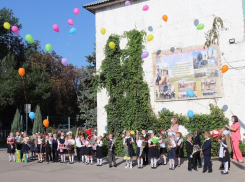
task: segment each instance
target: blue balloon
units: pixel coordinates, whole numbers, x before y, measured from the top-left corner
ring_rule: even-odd
[[[191,110],[190,109],[187,113],[187,114],[191,119],[194,115],[194,112]]]
[[[77,29],[73,27],[74,28],[71,28],[69,33],[71,34],[75,34],[77,30]]]
[[[35,113],[34,112],[30,112],[29,115],[30,119],[32,119],[32,121],[35,117]]]
[[[193,90],[189,89],[188,88],[187,92],[186,92],[189,97],[194,97],[194,93]]]

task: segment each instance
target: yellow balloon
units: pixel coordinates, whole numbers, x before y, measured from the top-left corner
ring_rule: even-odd
[[[150,34],[149,36],[148,34],[147,41],[149,41],[153,40],[154,36],[153,38],[153,35]]]
[[[10,24],[7,22],[6,21],[3,25],[5,29],[10,29]]]
[[[113,49],[115,48],[115,43],[114,42],[110,42],[109,45],[110,48]]]
[[[100,30],[103,35],[106,33],[106,29],[105,28],[101,28],[101,30]]]

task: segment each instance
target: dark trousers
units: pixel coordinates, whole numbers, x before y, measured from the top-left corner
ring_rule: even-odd
[[[192,168],[193,162],[193,158],[190,158],[190,155],[187,155],[188,161],[188,170],[191,170]]]
[[[211,159],[211,155],[204,155],[204,166],[203,170],[206,171],[208,167],[209,170],[212,170]]]
[[[111,166],[113,161],[114,165],[116,165],[115,154],[114,152],[110,151],[109,152],[109,165]]]
[[[81,156],[80,151],[81,147],[76,147],[77,158],[79,162],[81,160]]]
[[[52,161],[51,150],[52,149],[46,149],[46,161],[48,162]]]
[[[16,144],[17,150],[20,150],[21,151],[22,145],[23,144],[18,144],[20,143]],[[21,152],[20,153],[20,157],[22,160],[23,156],[23,153]]]
[[[145,157],[143,159],[143,165],[148,165],[148,148],[149,150],[148,146],[146,149],[145,147],[143,151],[145,152]]]
[[[201,166],[202,165],[200,156],[200,152],[199,151],[197,152],[193,155],[193,168],[196,169],[197,167],[197,163],[198,161],[198,165]]]
[[[53,162],[58,162],[58,153],[57,148],[55,148],[52,150],[53,156]]]

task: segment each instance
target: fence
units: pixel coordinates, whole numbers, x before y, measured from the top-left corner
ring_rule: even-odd
[[[10,130],[0,130],[0,140],[5,140],[8,136],[10,132]]]

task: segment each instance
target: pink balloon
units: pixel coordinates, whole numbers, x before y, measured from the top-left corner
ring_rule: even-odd
[[[76,9],[75,7],[74,12],[77,16],[78,15],[80,11],[77,7]]]
[[[59,26],[56,24],[53,25],[53,30],[57,32],[59,32]]]
[[[73,20],[72,19],[68,19],[68,23],[69,25],[73,25]]]
[[[69,61],[65,58],[62,58],[62,61],[61,61],[64,66],[67,66],[68,62]]]
[[[148,5],[144,5],[143,10],[143,11],[147,11],[149,8],[149,6]]]
[[[19,30],[17,26],[12,26],[11,30],[15,33],[19,33]]]

